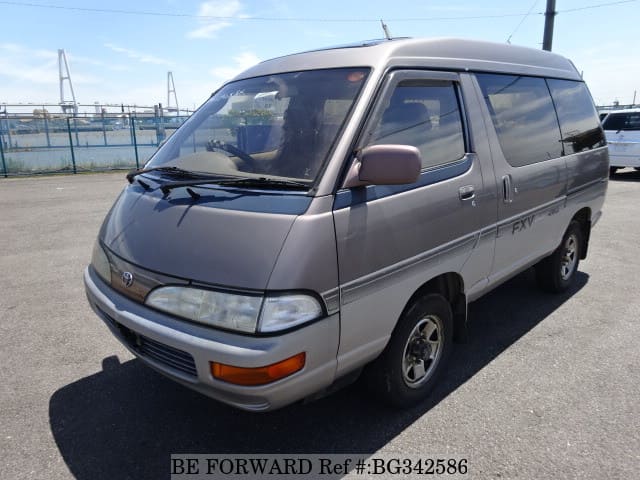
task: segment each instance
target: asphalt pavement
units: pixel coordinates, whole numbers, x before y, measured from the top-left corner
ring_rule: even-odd
[[[574,287],[564,295],[543,294],[536,287],[532,272],[526,271],[470,306],[470,342],[455,347],[448,373],[429,399],[411,410],[395,411],[380,405],[357,383],[316,402],[294,405],[272,413],[252,414],[229,408],[162,377],[134,358],[116,341],[87,305],[81,278],[102,219],[125,184],[123,173],[0,179],[0,477],[8,479],[168,479],[171,453],[360,453],[378,455],[468,458],[469,472],[464,478],[640,478],[640,172],[623,170],[611,180],[602,218],[592,233],[589,257],[581,263]],[[148,238],[150,245],[162,239]]]

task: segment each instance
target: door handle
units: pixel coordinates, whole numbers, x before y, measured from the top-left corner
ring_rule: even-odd
[[[502,177],[503,185],[503,199],[504,203],[512,203],[513,199],[513,195],[511,177],[510,175],[505,175]]]
[[[475,195],[475,190],[473,185],[465,185],[467,186],[460,187],[459,190],[459,197],[461,201],[466,201],[474,199]]]

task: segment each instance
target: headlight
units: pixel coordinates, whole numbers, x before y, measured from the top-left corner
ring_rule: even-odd
[[[96,272],[105,282],[110,283],[111,281],[111,270],[109,261],[107,256],[104,250],[101,246],[98,239],[94,244],[93,249],[91,263],[92,266]]]
[[[263,297],[253,296],[246,296],[186,287],[168,286],[152,291],[147,298],[146,304],[160,310],[202,323],[214,326],[246,332],[255,332],[258,317]]]
[[[145,303],[153,308],[201,323],[213,326],[250,333],[261,332],[272,332],[289,328],[321,317],[322,309],[316,298],[299,294],[268,297],[242,295],[187,287],[167,286],[152,291],[147,298]]]
[[[318,301],[313,297],[307,295],[297,294],[292,295],[286,295],[269,297],[265,298],[264,304],[260,318],[259,327],[259,332],[271,332],[286,329],[315,319],[321,316],[322,309]]]

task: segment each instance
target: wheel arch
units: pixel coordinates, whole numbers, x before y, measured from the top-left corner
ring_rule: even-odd
[[[442,295],[450,304],[453,315],[454,328],[453,337],[455,343],[464,343],[467,339],[467,330],[466,326],[467,316],[467,304],[464,286],[464,280],[460,274],[455,272],[447,272],[439,275],[422,284],[411,296],[407,302],[402,312],[401,317],[414,302],[419,298],[427,294],[434,293]]]

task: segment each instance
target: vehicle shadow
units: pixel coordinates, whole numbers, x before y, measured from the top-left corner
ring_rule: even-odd
[[[640,171],[634,170],[636,169],[628,169],[618,170],[615,174],[610,176],[610,180],[615,181],[631,182],[635,182],[640,181]]]
[[[372,453],[381,448],[469,379],[548,316],[588,283],[588,275],[578,271],[573,288],[563,295],[545,294],[536,289],[532,270],[528,270],[470,306],[470,333],[468,343],[456,346],[448,371],[430,397],[418,406],[404,411],[392,410],[376,402],[358,382],[332,395],[311,403],[293,405],[271,413],[253,414],[233,409],[180,386],[156,373],[136,359],[120,364],[117,357],[104,358],[102,371],[63,387],[52,395],[49,406],[51,431],[64,460],[74,476],[80,480],[168,478],[170,471],[170,453],[299,453]]]

